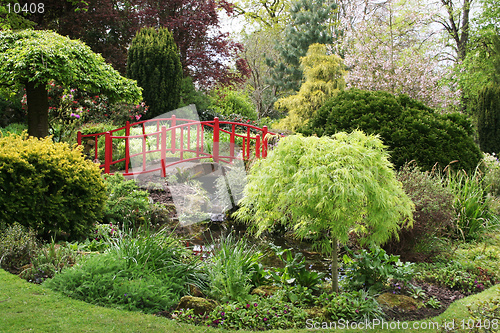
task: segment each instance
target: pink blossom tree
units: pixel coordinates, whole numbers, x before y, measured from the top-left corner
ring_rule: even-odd
[[[387,1],[379,4],[380,8],[372,9],[371,16],[359,23],[350,31],[345,63],[350,70],[346,79],[347,86],[373,91],[382,90],[397,94],[406,94],[425,103],[434,108],[448,109],[452,106],[457,104],[459,91],[453,87],[448,85],[444,79],[452,74],[447,67],[440,63],[437,56],[439,52],[435,48],[439,44],[430,26],[433,14],[432,10],[425,5],[407,1]]]

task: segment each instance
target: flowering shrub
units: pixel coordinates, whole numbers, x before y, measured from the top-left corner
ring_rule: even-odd
[[[282,302],[280,298],[272,296],[268,298],[261,298],[252,302],[245,302],[225,303],[220,305],[209,314],[195,315],[192,309],[186,309],[174,312],[174,318],[179,321],[207,326],[229,329],[244,329],[259,330],[278,329],[303,328],[307,314],[304,310],[291,304]]]
[[[487,189],[489,193],[499,196],[500,194],[500,162],[497,156],[493,152],[492,154],[484,153],[484,157],[483,160],[486,167],[485,178],[485,185],[489,187]]]
[[[95,123],[106,122],[121,126],[127,121],[135,122],[140,120],[147,113],[148,108],[143,102],[137,105],[130,104],[121,102],[111,103],[107,97],[102,95],[92,95],[84,91],[63,87],[52,80],[48,85],[49,117],[49,124],[55,141],[67,141],[79,126],[85,123],[91,122]],[[27,111],[27,104],[26,95],[24,95],[21,101],[23,109]]]

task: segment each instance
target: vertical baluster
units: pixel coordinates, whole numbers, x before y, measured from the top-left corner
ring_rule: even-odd
[[[213,142],[213,154],[212,152],[214,162],[218,163],[219,161],[219,134],[220,136],[219,129],[219,121],[218,117],[215,117],[214,120]]]

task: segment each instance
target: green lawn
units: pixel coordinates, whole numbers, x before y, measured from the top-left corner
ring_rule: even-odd
[[[31,284],[5,271],[0,269],[0,332],[123,332],[177,332],[181,333],[192,332],[225,332],[224,330],[193,326],[180,323],[151,315],[99,307],[69,298],[35,284]],[[455,327],[459,324],[461,319],[467,318],[467,312],[466,305],[481,299],[487,299],[500,295],[500,285],[497,285],[479,294],[474,295],[454,303],[440,316],[423,322],[441,322],[455,320]],[[349,332],[405,332],[405,329],[387,330],[379,327],[375,329],[349,330]],[[289,330],[281,332],[310,332],[311,330],[303,329],[301,330]],[[441,330],[411,330],[417,332],[437,332]],[[409,322],[409,327],[422,324],[422,322]]]

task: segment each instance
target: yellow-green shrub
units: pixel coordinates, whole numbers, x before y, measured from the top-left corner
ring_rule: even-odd
[[[0,228],[17,222],[36,231],[39,236],[46,239],[53,237],[66,237],[72,239],[77,239],[87,235],[95,222],[101,218],[106,195],[106,189],[97,165],[85,160],[80,149],[71,147],[65,143],[53,143],[51,138],[38,139],[32,137],[28,138],[24,135],[11,135],[0,138]]]

